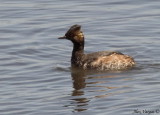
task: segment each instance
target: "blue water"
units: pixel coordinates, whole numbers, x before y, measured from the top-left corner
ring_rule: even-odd
[[[87,0],[85,1],[59,0],[0,0],[0,85],[0,115],[75,115],[79,114],[88,115],[132,115],[146,114],[150,113],[156,115],[160,115],[160,87],[160,50],[159,46],[160,42],[160,1],[156,0],[116,0],[112,1],[108,0]],[[70,60],[72,48],[72,44],[68,41],[56,39],[59,37],[64,35],[68,28],[75,24],[80,24],[85,35],[86,40],[85,49],[86,53],[105,50],[116,50],[133,57],[137,63],[136,67],[132,70],[120,72],[105,72],[83,71],[76,69],[70,67]]]

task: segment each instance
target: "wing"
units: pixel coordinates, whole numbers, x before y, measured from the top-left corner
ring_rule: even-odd
[[[88,54],[86,54],[86,57],[89,59],[96,59],[101,56],[108,56],[112,54],[116,54],[125,55],[120,52],[114,51],[102,51],[100,52],[96,52]]]
[[[111,55],[114,54],[125,55],[119,52],[113,51],[102,51],[100,52],[96,52],[88,54],[85,54],[85,58],[84,56],[83,60],[84,58],[83,62],[86,67],[90,66],[90,64],[98,59],[98,58]]]
[[[104,51],[100,52],[97,52],[89,54],[86,55],[88,56],[85,61],[86,63],[84,64],[84,68],[98,68],[100,70],[117,70],[130,68],[134,66],[135,64],[135,63],[132,57],[131,57],[127,55],[125,55],[119,52],[111,51]]]

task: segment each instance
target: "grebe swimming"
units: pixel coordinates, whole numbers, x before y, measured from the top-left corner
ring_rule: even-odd
[[[84,54],[84,47],[85,41],[83,33],[81,30],[81,26],[79,25],[72,25],[69,30],[66,32],[65,36],[58,38],[61,39],[65,39],[70,40],[73,44],[73,48],[71,60],[71,64],[77,67],[79,67],[85,69],[94,69],[102,71],[107,70],[112,70],[110,71],[119,70],[124,70],[129,69],[135,66],[135,62],[133,58],[127,55],[125,55],[119,52],[113,51],[102,51],[88,54]]]

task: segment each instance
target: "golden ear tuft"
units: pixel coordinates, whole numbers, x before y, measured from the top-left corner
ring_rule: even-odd
[[[84,36],[82,32],[81,32],[77,35],[82,38],[84,37]]]
[[[84,36],[82,32],[80,33],[78,33],[74,38],[75,40],[81,42],[79,41],[84,41]]]

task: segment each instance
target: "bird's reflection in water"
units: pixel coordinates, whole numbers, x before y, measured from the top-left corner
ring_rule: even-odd
[[[86,87],[85,76],[86,76],[84,71],[83,70],[72,67],[71,70],[71,75],[73,82],[73,87],[74,89],[72,93],[72,96],[76,97],[75,98],[71,100],[74,100],[74,103],[76,107],[74,110],[75,111],[77,111],[78,112],[87,110],[86,106],[88,105],[89,99],[88,99],[84,97],[83,98],[84,92],[84,90],[82,90]]]
[[[112,95],[122,93],[125,92],[121,90],[113,93],[108,92],[106,91],[111,90],[119,88],[128,87],[126,86],[108,86],[107,82],[109,81],[106,79],[121,77],[118,74],[105,76],[101,75],[101,72],[99,77],[99,73],[91,71],[86,71],[72,67],[71,70],[71,76],[73,81],[73,85],[74,91],[73,89],[71,96],[72,94],[72,104],[71,102],[72,108],[74,105],[74,112],[78,112],[87,110],[91,105],[89,105],[90,100],[93,98],[103,98],[109,96],[114,96]],[[124,80],[130,80],[125,78]],[[90,92],[92,94],[87,94]]]

